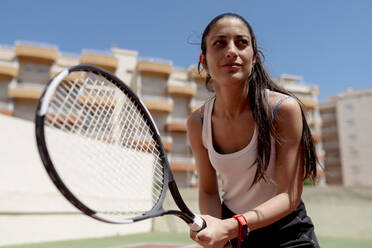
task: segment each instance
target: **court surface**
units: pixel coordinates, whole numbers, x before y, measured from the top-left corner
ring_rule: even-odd
[[[150,233],[144,233],[122,236],[76,240],[68,240],[51,242],[47,242],[28,244],[24,244],[0,246],[0,248],[200,248],[189,238],[188,233],[171,233],[152,232]],[[333,238],[319,237],[318,236],[321,248],[372,248],[372,239]]]
[[[123,248],[199,248],[199,246],[189,245],[173,245],[159,244],[143,243],[145,244],[141,244],[133,245],[120,247]]]

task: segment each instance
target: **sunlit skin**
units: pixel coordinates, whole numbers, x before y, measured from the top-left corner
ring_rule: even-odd
[[[224,17],[216,22],[206,38],[206,55],[200,54],[200,61],[206,71],[210,74],[216,94],[215,104],[212,113],[212,128],[213,144],[220,153],[231,153],[239,150],[246,146],[251,140],[255,125],[248,99],[248,85],[247,81],[252,71],[252,67],[256,61],[251,42],[251,36],[247,27],[241,20],[233,17]],[[286,141],[281,144],[276,144],[277,194],[273,197],[254,209],[244,213],[250,229],[254,230],[271,224],[289,214],[297,207],[301,197],[303,180],[300,162],[300,144],[302,132],[302,119],[300,107],[295,99],[288,99],[282,103],[278,109],[275,123],[279,135]],[[221,220],[221,200],[219,196],[216,172],[209,161],[208,152],[202,143],[202,125],[200,119],[200,112],[196,111],[189,117],[187,124],[189,141],[195,158],[199,181],[199,209],[207,223],[207,228],[198,233],[190,232],[190,237],[204,247],[223,248],[227,241],[238,236],[238,222],[232,218]],[[285,95],[271,91],[268,102],[271,109]]]
[[[209,73],[214,80],[216,84],[220,85],[238,83],[244,83],[250,74],[255,60],[254,53],[251,44],[251,37],[248,28],[239,20],[235,18],[223,18],[217,22],[206,39],[207,49],[206,57],[202,54],[200,59],[204,67]]]

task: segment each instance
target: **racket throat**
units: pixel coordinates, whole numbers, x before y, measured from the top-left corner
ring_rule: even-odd
[[[194,222],[195,215],[190,210],[186,205],[183,200],[181,196],[175,181],[171,180],[168,185],[169,189],[176,204],[181,211],[180,214],[181,212],[180,216],[176,214],[179,217],[183,219],[189,224]]]

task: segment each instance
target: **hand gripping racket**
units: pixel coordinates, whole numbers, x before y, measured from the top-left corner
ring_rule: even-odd
[[[79,65],[63,71],[50,81],[40,99],[36,112],[35,126],[37,143],[40,156],[50,178],[64,197],[85,214],[100,221],[111,223],[130,223],[154,217],[165,215],[176,215],[185,221],[193,231],[199,231],[205,227],[205,222],[201,217],[192,213],[182,199],[173,176],[156,126],[146,107],[131,89],[118,78],[105,70],[89,65]],[[163,204],[168,188],[179,210],[164,210]]]

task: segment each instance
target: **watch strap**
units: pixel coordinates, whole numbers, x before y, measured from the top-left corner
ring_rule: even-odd
[[[248,225],[246,219],[244,215],[240,214],[233,216],[238,222],[239,226],[239,233],[237,238],[238,240],[238,248],[240,248],[243,241],[245,239],[248,237],[249,231]]]

